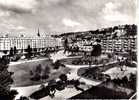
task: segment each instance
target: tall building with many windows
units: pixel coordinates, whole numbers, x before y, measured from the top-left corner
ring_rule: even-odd
[[[60,46],[61,44],[58,40],[54,38],[49,35],[48,36],[38,37],[0,37],[0,51],[6,50],[10,50],[10,48],[15,46],[18,50],[25,49],[28,47],[29,44],[31,48],[44,48],[51,47]]]
[[[134,36],[122,36],[114,39],[109,37],[106,38],[102,40],[102,48],[103,52],[114,52],[115,51],[122,52],[130,50],[135,51],[137,50],[137,36],[136,35]]]

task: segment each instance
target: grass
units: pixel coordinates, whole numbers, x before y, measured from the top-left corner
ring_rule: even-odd
[[[95,73],[95,76],[97,72],[98,73],[100,74],[105,71],[109,69],[114,67],[116,64],[117,63],[111,63],[113,64],[109,64],[104,66],[103,65],[98,67],[99,66],[93,67],[80,68],[77,73],[78,75],[91,80],[94,80],[94,78],[93,77]],[[99,81],[101,80],[97,80],[95,79],[95,81]],[[84,74],[85,72],[86,76]],[[87,72],[86,73],[86,71],[87,71]]]
[[[71,58],[61,59],[60,61],[65,64],[72,65],[73,65],[72,62],[76,60],[81,59],[81,57],[77,58]]]
[[[128,99],[134,94],[131,94],[127,95],[126,93],[118,91],[118,92],[114,90],[107,88],[103,86],[93,86],[92,88],[88,89],[88,90],[81,93],[77,95],[70,98],[71,99],[92,99],[90,100],[95,99]]]
[[[86,57],[83,56],[72,58],[61,59],[60,61],[63,63],[70,65],[89,65],[89,61],[92,60],[91,64],[94,65],[92,64],[97,64],[95,65],[100,64],[101,64],[115,61],[116,60],[112,58],[108,58],[107,55],[102,54],[101,56],[95,58],[95,57],[88,56]],[[97,62],[95,60],[96,58]],[[76,63],[77,62],[77,64],[73,64]]]
[[[54,66],[52,66],[52,61],[51,61],[44,59],[45,60],[40,60],[36,61],[28,62],[15,65],[10,65],[9,67],[9,71],[14,72],[13,76],[12,77],[14,81],[13,86],[17,86],[15,87],[22,86],[27,86],[34,85],[42,83],[42,82],[43,81],[31,81],[30,78],[31,78],[30,71],[33,70],[31,71],[35,70],[36,66],[40,64],[41,64],[42,68],[46,68],[44,67],[46,66],[50,67],[51,71],[49,75],[50,77],[44,81],[43,82],[45,82],[49,81],[49,80],[58,78],[60,74],[61,75],[63,73],[68,73],[70,69],[66,68],[66,67],[64,68],[62,67],[55,71],[52,71],[52,70]]]

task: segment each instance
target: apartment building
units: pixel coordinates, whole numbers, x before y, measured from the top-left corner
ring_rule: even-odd
[[[0,51],[6,50],[10,50],[10,48],[15,46],[18,50],[22,49],[26,49],[28,46],[29,44],[31,48],[43,48],[50,47],[61,46],[61,43],[56,39],[48,35],[49,36],[37,37],[0,37]]]
[[[122,36],[114,39],[109,37],[102,40],[102,48],[103,52],[114,52],[115,51],[120,52],[124,52],[130,50],[136,51],[137,49],[137,36]]]

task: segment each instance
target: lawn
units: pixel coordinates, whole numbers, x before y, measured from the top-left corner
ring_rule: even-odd
[[[98,80],[99,81],[104,79],[102,78],[101,80],[101,75],[103,78],[102,72],[108,71],[107,70],[112,68],[117,65],[117,62],[113,62],[111,63],[107,63],[107,66],[106,63],[104,67],[104,65],[102,65],[91,67],[81,68],[79,69],[77,74],[80,76],[84,77],[88,79],[93,80],[95,79],[97,81]],[[100,79],[97,78],[100,76]]]
[[[81,59],[83,57],[76,57],[74,58],[69,58],[61,59],[60,61],[65,64],[72,65],[74,65],[72,63],[73,61]]]
[[[30,73],[31,69],[33,71],[35,70],[37,65],[41,64],[43,70],[45,67],[46,66],[50,67],[50,71],[51,70],[49,75],[50,77],[44,81],[43,82],[45,82],[49,81],[49,80],[58,78],[60,74],[61,75],[63,73],[68,73],[70,69],[62,67],[61,67],[57,70],[52,70],[54,66],[52,66],[52,61],[50,61],[45,59],[43,60],[33,61],[19,64],[13,65],[9,65],[9,71],[14,72],[13,76],[12,77],[14,81],[13,86],[27,86],[34,85],[42,83],[42,82],[43,81],[32,81],[30,80],[31,76]]]
[[[78,57],[76,56],[72,58],[62,59],[59,61],[63,61],[61,62],[69,65],[90,65],[88,64],[94,65],[95,64],[96,65],[106,63],[115,61],[116,60],[112,58],[108,58],[107,55],[102,54],[101,56],[94,58],[96,57],[85,56],[87,57],[83,56]]]
[[[133,94],[129,94],[128,96],[125,92],[118,91],[118,92],[114,90],[107,88],[103,86],[93,86],[92,88],[88,89],[88,90],[81,93],[77,95],[70,98],[70,99],[74,100],[72,99],[92,99],[90,100],[97,99],[101,99],[99,100],[106,99],[119,99],[117,100],[122,99],[126,100],[130,98]]]

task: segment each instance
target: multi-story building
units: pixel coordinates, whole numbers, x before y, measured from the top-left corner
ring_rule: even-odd
[[[72,45],[77,44],[79,48],[79,50],[84,51],[91,51],[92,49],[92,47],[96,39],[101,39],[101,44],[102,52],[111,52],[109,53],[116,52],[125,52],[130,50],[135,51],[137,50],[137,34],[136,29],[137,31],[137,26],[133,24],[134,25],[122,25],[106,28],[96,30],[92,31],[78,32],[69,33],[65,34],[65,33],[60,36],[62,36],[68,38],[69,42],[68,43]]]
[[[117,51],[118,52],[122,52],[130,50],[136,51],[137,49],[137,37],[135,36],[122,36],[114,39],[109,37],[102,40],[102,48],[103,52],[113,52]]]
[[[113,52],[125,52],[130,50],[135,51],[137,50],[137,37],[136,35],[132,36],[126,36],[122,35],[124,36],[120,36],[116,38],[109,37],[105,37],[101,39],[101,44],[102,52],[112,53]],[[87,40],[87,39],[77,41],[76,45],[77,44],[79,48],[79,50],[84,51],[91,51],[92,49],[92,47],[95,42],[95,40],[98,38],[92,38],[91,40]]]
[[[42,36],[38,37],[0,37],[0,51],[6,50],[10,50],[11,47],[15,47],[19,50],[24,49],[22,50],[27,49],[28,45],[30,45],[31,48],[43,48],[50,47],[61,46],[61,43],[56,39],[48,35],[49,36],[41,37]]]

